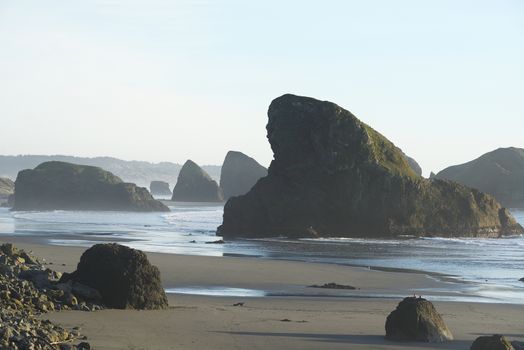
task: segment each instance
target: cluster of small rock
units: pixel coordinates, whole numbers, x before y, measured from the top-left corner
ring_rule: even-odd
[[[82,342],[86,339],[81,336],[78,329],[67,330],[47,320],[40,320],[37,316],[48,311],[61,310],[83,310],[88,311],[102,309],[96,301],[97,292],[89,287],[59,282],[61,274],[46,268],[38,259],[22,250],[18,250],[11,244],[2,244],[0,249],[0,349],[4,350],[31,349],[79,349],[86,350],[91,348],[87,342]],[[86,296],[95,297],[89,301]]]

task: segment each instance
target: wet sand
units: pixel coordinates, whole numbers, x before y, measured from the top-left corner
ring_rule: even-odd
[[[208,257],[149,253],[149,258],[160,270],[165,288],[204,288],[223,287],[253,289],[280,296],[248,297],[221,297],[169,294],[170,309],[157,311],[107,310],[96,312],[80,312],[74,311],[49,313],[42,316],[66,326],[79,326],[95,349],[408,349],[468,349],[474,338],[484,334],[503,333],[512,339],[524,341],[524,305],[433,301],[457,340],[446,344],[397,343],[384,340],[384,325],[386,317],[403,296],[425,294],[426,289],[439,290],[442,297],[452,297],[461,284],[442,281],[423,274],[372,270],[356,267],[258,259],[254,258]],[[8,239],[21,248],[31,250],[38,256],[45,257],[51,268],[61,271],[73,271],[84,248],[50,246],[21,239]],[[328,290],[306,287],[329,282],[351,285],[359,289],[352,291]],[[241,301],[244,306],[232,306]]]

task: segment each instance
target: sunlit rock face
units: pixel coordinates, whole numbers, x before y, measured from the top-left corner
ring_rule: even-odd
[[[274,154],[267,176],[259,180],[247,194],[229,199],[224,208],[223,224],[218,228],[218,234],[226,237],[263,237],[274,236],[303,237],[335,236],[350,237],[369,237],[406,235],[471,236],[495,237],[524,231],[511,215],[491,196],[458,184],[442,180],[428,180],[421,177],[412,170],[402,152],[391,142],[346,110],[333,103],[289,94],[275,99],[270,105],[268,113],[267,136]]]

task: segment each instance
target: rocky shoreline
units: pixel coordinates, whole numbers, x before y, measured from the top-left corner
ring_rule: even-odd
[[[47,320],[42,320],[40,316],[50,311],[72,310],[87,311],[101,310],[103,306],[86,298],[89,293],[94,296],[97,292],[86,286],[76,285],[69,283],[59,283],[61,274],[46,267],[43,261],[22,250],[19,250],[10,243],[0,245],[0,348],[8,350],[29,349],[58,349],[62,350],[69,349],[87,350],[92,348],[86,341],[86,337],[81,335],[78,327],[67,329]]]

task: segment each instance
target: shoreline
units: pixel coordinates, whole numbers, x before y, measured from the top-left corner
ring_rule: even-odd
[[[273,258],[262,256],[243,254],[226,254],[222,256],[213,256],[152,252],[144,250],[152,263],[159,260],[159,265],[164,265],[164,261],[170,258],[191,261],[199,260],[208,262],[212,266],[217,259],[225,259],[231,262],[237,261],[245,265],[247,261],[264,261],[276,264],[280,262],[284,264],[288,263],[297,265],[312,266],[332,266],[335,271],[346,268],[364,275],[367,271],[388,274],[421,276],[415,291],[416,295],[424,293],[435,300],[454,302],[471,302],[521,305],[514,302],[500,300],[479,295],[468,289],[473,286],[477,286],[476,282],[464,280],[457,276],[429,271],[403,268],[372,266],[334,262],[311,262],[304,259],[282,258]],[[272,285],[270,289],[258,288],[253,288],[265,296],[288,297],[322,297],[353,298],[394,299],[413,294],[409,288],[368,290],[368,295],[360,288],[349,291],[345,290],[321,289],[322,293],[311,293],[307,284],[299,287],[291,286],[281,283],[284,288],[276,288]],[[79,259],[81,253],[89,247],[55,244],[47,243],[48,239],[36,236],[14,236],[0,235],[0,242],[10,242],[24,249],[34,251],[37,256],[47,256],[39,253],[42,249],[44,254],[50,251],[54,255],[61,249],[76,251]],[[229,287],[216,282],[210,283],[202,283],[199,279],[196,283],[183,283],[178,287],[202,288]],[[63,272],[72,272],[77,262],[68,261],[64,266],[58,266],[51,261],[52,267],[68,267]],[[173,289],[177,287],[169,278],[170,284],[166,283],[163,277],[165,289]],[[110,236],[105,239],[96,238],[107,244],[112,241]],[[323,280],[310,284],[336,282],[332,280]],[[244,287],[243,282],[231,287]],[[120,243],[132,241],[119,238]]]
[[[450,287],[449,282],[442,282],[423,274],[373,270],[360,267],[291,261],[229,257],[214,257],[151,253],[146,253],[151,263],[159,268],[164,288],[221,287],[241,288],[255,290],[284,290],[290,292],[288,296],[262,296],[258,297],[167,294],[170,306],[167,310],[142,311],[130,310],[105,310],[93,312],[69,311],[47,313],[40,316],[66,327],[79,326],[94,348],[122,350],[139,349],[268,349],[365,349],[465,349],[478,335],[498,333],[506,334],[513,340],[524,341],[524,329],[520,324],[524,309],[524,305],[454,301],[440,301],[426,295],[423,290]],[[433,302],[454,334],[456,341],[440,344],[391,342],[384,338],[384,320],[401,299],[414,293],[420,294]],[[36,243],[29,238],[0,237],[1,242],[12,242],[19,248],[33,251],[35,255],[45,259],[50,268],[63,272],[74,270],[85,248],[48,245]],[[361,289],[349,291],[359,296],[345,297],[341,290],[313,290],[307,286],[328,282],[352,285]],[[372,293],[388,294],[392,297],[369,297]],[[293,293],[314,292],[315,296]]]

